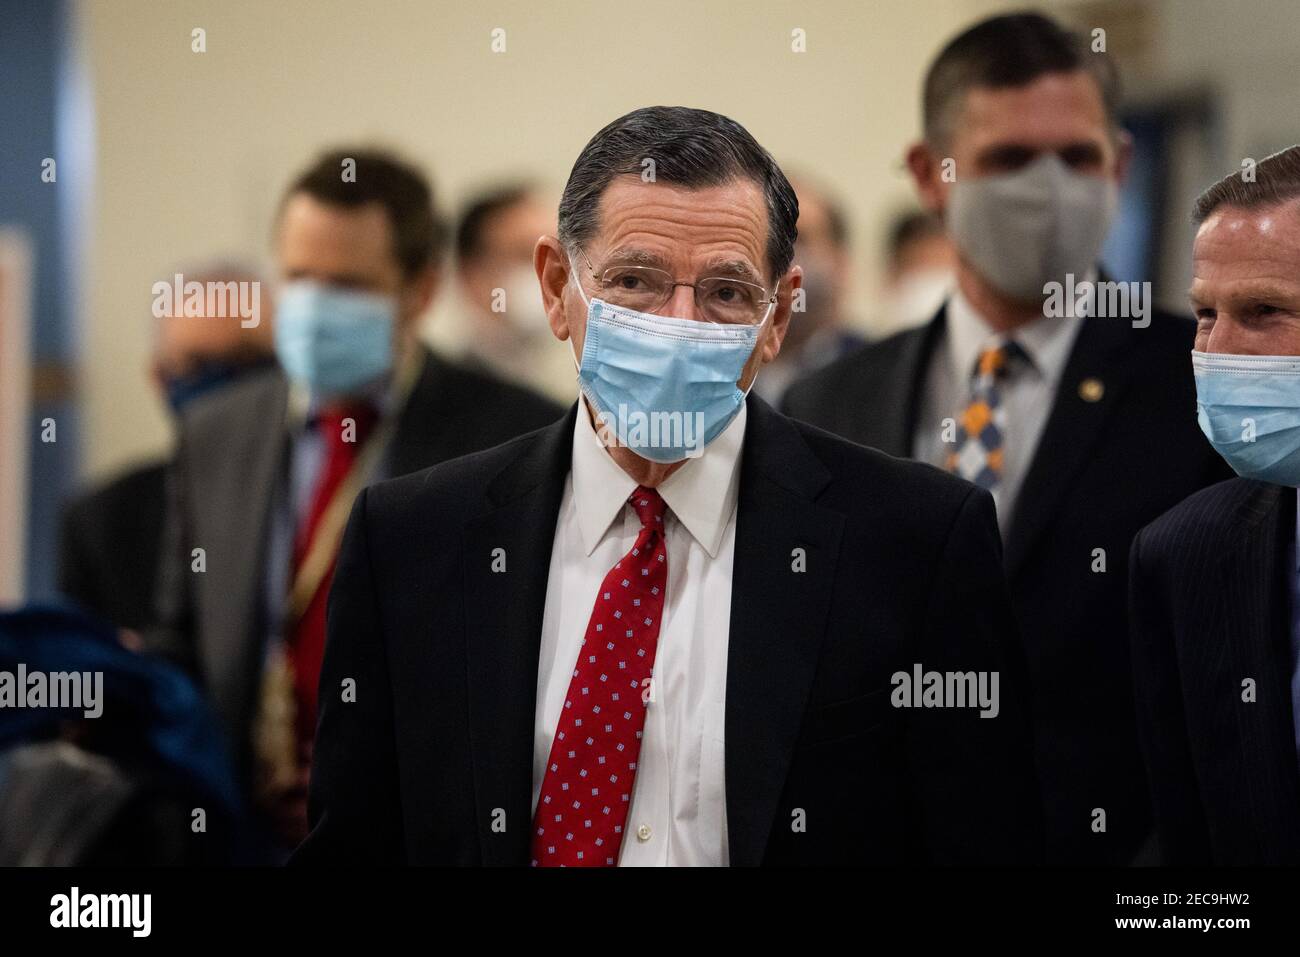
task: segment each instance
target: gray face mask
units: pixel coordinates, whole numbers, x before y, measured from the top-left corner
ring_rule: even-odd
[[[1047,153],[1013,173],[957,181],[952,188],[947,215],[947,230],[960,252],[987,282],[1009,297],[1022,301],[1041,300],[1045,283],[1064,282],[1067,272],[1080,281],[1094,266],[1117,207],[1119,193],[1112,178],[1074,173],[1055,154]]]

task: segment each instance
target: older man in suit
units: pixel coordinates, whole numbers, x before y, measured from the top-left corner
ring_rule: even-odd
[[[153,624],[157,568],[165,518],[167,459],[159,458],[133,467],[78,496],[66,506],[60,528],[60,591],[87,610],[135,633]],[[206,300],[200,310],[174,300],[169,314],[159,317],[149,371],[153,386],[164,401],[174,422],[195,399],[228,386],[242,376],[274,365],[269,308],[259,300],[258,314],[251,323],[233,307],[229,295]],[[237,263],[216,262],[178,271],[188,281],[232,291],[261,281],[256,271]]]
[[[1151,813],[1136,732],[1126,621],[1127,556],[1134,534],[1157,514],[1227,472],[1185,414],[1194,399],[1185,357],[1192,340],[1191,322],[1152,310],[1149,294],[1113,315],[1095,265],[1125,163],[1128,142],[1116,123],[1117,91],[1112,66],[1081,39],[1038,14],[1015,14],[984,21],[954,39],[936,58],[925,80],[924,140],[910,149],[907,160],[924,201],[942,214],[958,252],[957,289],[928,325],[877,342],[790,389],[785,412],[858,442],[944,467],[989,489],[996,500],[1009,587],[1030,670],[1037,766],[1045,810],[1048,861],[1061,864],[1121,864],[1148,858]],[[1076,306],[1061,310],[1052,283]]]
[[[1300,864],[1300,579],[1296,575],[1297,491],[1300,481],[1300,147],[1293,147],[1260,161],[1250,177],[1235,171],[1205,192],[1195,204],[1194,280],[1189,294],[1198,322],[1193,361],[1200,427],[1239,476],[1195,494],[1143,530],[1132,553],[1133,652],[1139,724],[1152,789],[1162,860],[1172,864]]]
[[[562,422],[491,450],[365,490],[350,520],[333,591],[312,784],[312,830],[297,861],[602,866],[1026,861],[1037,855],[1038,826],[1024,709],[991,500],[985,491],[924,465],[902,462],[789,421],[747,391],[779,350],[802,274],[792,263],[797,201],[781,169],[739,123],[705,110],[658,106],[628,113],[598,132],[578,156],[560,204],[558,236],[541,239],[534,258],[553,333],[573,346],[583,396]]]
[[[316,713],[316,691],[325,637],[325,604],[343,526],[356,491],[369,480],[403,474],[501,442],[557,419],[563,410],[529,391],[442,360],[418,342],[417,327],[437,288],[440,229],[429,185],[417,169],[384,152],[344,148],[324,155],[289,186],[279,213],[276,253],[283,283],[277,298],[273,343],[282,368],[253,375],[184,410],[170,479],[172,490],[158,589],[161,627],[151,638],[155,647],[183,661],[198,675],[224,723],[253,801],[268,824],[269,844],[286,852],[306,834],[306,788]]]

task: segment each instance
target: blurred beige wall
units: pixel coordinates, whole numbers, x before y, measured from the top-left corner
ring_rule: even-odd
[[[919,129],[919,84],[928,61],[954,32],[987,13],[1024,6],[1013,0],[664,0],[656,5],[620,0],[506,0],[478,3],[321,0],[80,0],[78,23],[94,105],[96,153],[82,284],[82,396],[85,413],[85,470],[93,477],[167,445],[167,425],[143,372],[151,342],[150,288],[179,264],[232,255],[268,262],[273,207],[287,179],[319,149],[337,141],[374,140],[398,147],[431,169],[445,211],[497,178],[523,173],[560,187],[581,146],[603,124],[632,108],[659,102],[707,107],[738,118],[791,172],[810,172],[840,194],[851,213],[858,268],[855,314],[869,319],[885,218],[912,197],[900,163],[903,148]],[[1173,185],[1162,271],[1181,283],[1190,270],[1190,235],[1185,209],[1201,188],[1239,162],[1300,140],[1290,69],[1300,42],[1296,0],[1048,0],[1040,5],[1085,27],[1109,26],[1131,100],[1144,103],[1209,92],[1222,114],[1222,125],[1174,146],[1169,174]],[[453,303],[445,296],[426,327],[433,343],[455,352],[459,331]],[[191,53],[191,30],[206,30],[207,52]],[[506,52],[492,53],[493,29],[505,29]],[[806,53],[791,52],[794,30],[806,32]]]
[[[516,172],[537,175],[559,188],[582,145],[602,125],[632,108],[658,103],[706,107],[738,118],[789,169],[811,171],[843,195],[853,218],[864,293],[871,285],[882,219],[912,195],[900,165],[902,147],[919,129],[919,83],[926,64],[944,38],[994,5],[978,0],[767,2],[672,0],[651,4],[589,0],[574,2],[311,2],[83,0],[79,11],[94,98],[97,152],[82,326],[82,370],[87,472],[96,476],[166,445],[168,428],[144,373],[151,337],[150,287],[179,264],[232,253],[267,261],[273,206],[286,180],[322,146],[340,140],[373,139],[399,147],[432,169],[443,205],[449,211],[473,188]],[[445,306],[430,318],[430,337],[449,345],[455,334]],[[205,29],[207,52],[191,53],[191,30]],[[505,29],[506,53],[491,52],[491,30]],[[793,30],[806,31],[806,53],[791,52]]]

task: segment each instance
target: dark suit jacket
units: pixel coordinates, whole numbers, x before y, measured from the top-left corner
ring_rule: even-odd
[[[1163,860],[1171,864],[1300,864],[1300,787],[1290,685],[1289,647],[1297,497],[1294,489],[1238,478],[1202,490],[1145,528],[1134,543],[1132,559],[1133,657],[1141,737],[1148,769]],[[1253,679],[1255,701],[1243,701],[1244,680]]]
[[[187,666],[198,676],[227,730],[241,770],[247,771],[248,738],[258,699],[268,625],[264,617],[266,564],[273,504],[286,479],[289,448],[286,428],[288,382],[277,368],[246,377],[185,410],[179,430],[158,591],[159,628],[151,637],[154,648]],[[564,410],[534,393],[448,362],[426,350],[426,363],[400,415],[382,470],[386,476],[400,475],[501,442],[557,419]],[[206,572],[192,573],[190,553],[195,546],[206,549]]]
[[[1045,807],[1048,862],[1124,864],[1134,857],[1151,830],[1150,810],[1134,722],[1126,613],[1127,559],[1133,537],[1142,526],[1196,490],[1230,473],[1197,429],[1191,358],[1193,323],[1157,312],[1147,328],[1135,328],[1125,319],[1090,319],[1083,323],[1064,370],[1057,395],[1020,494],[1005,545],[1006,574],[1030,669],[1037,762]],[[931,353],[946,318],[943,309],[928,326],[900,333],[870,346],[791,388],[784,409],[790,414],[858,442],[898,455],[908,455]],[[1104,390],[1097,402],[1084,399],[1080,383],[1091,378],[1101,381]],[[1106,812],[1106,832],[1091,830],[1096,807]],[[1093,572],[1095,548],[1105,550],[1105,572]]]
[[[751,394],[739,487],[725,709],[726,820],[732,865],[1021,861],[1036,857],[1039,831],[1020,681],[1007,651],[1016,647],[1000,572],[995,516],[988,493],[927,466],[899,461],[791,421]],[[534,731],[539,645],[554,532],[570,461],[575,410],[560,423],[491,450],[368,489],[354,506],[331,596],[310,804],[313,831],[295,856],[298,863],[528,864]],[[1001,671],[1001,714],[992,720],[958,709],[901,710],[891,707],[891,675],[918,663],[931,670]],[[505,549],[506,573],[492,572],[493,550]],[[806,813],[806,833],[791,832],[795,808]],[[340,687],[355,679],[356,703],[341,701]],[[805,550],[806,572],[792,567],[795,549]]]
[[[119,626],[139,630],[152,622],[155,576],[163,530],[167,463],[159,461],[139,466],[82,495],[67,506],[61,522],[59,581],[61,591],[88,611]]]

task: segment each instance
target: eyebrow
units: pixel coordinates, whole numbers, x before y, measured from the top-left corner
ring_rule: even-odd
[[[658,254],[643,249],[633,248],[626,249],[616,250],[607,255],[601,267],[606,268],[614,264],[647,266],[665,269],[666,260]]]
[[[705,266],[705,276],[719,276],[736,278],[748,282],[753,282],[755,286],[762,286],[766,289],[767,279],[745,259],[710,259]]]
[[[1242,287],[1219,297],[1222,300],[1235,304],[1253,304],[1281,302],[1293,303],[1300,298],[1300,288],[1290,289],[1271,281],[1263,281],[1256,284]],[[1195,286],[1188,290],[1187,296],[1190,303],[1197,306],[1211,307],[1211,304],[1197,295]]]
[[[729,259],[716,259],[708,261],[704,268],[706,274],[712,276],[727,276],[750,281],[758,285],[762,285],[762,278],[751,264],[747,260]]]

